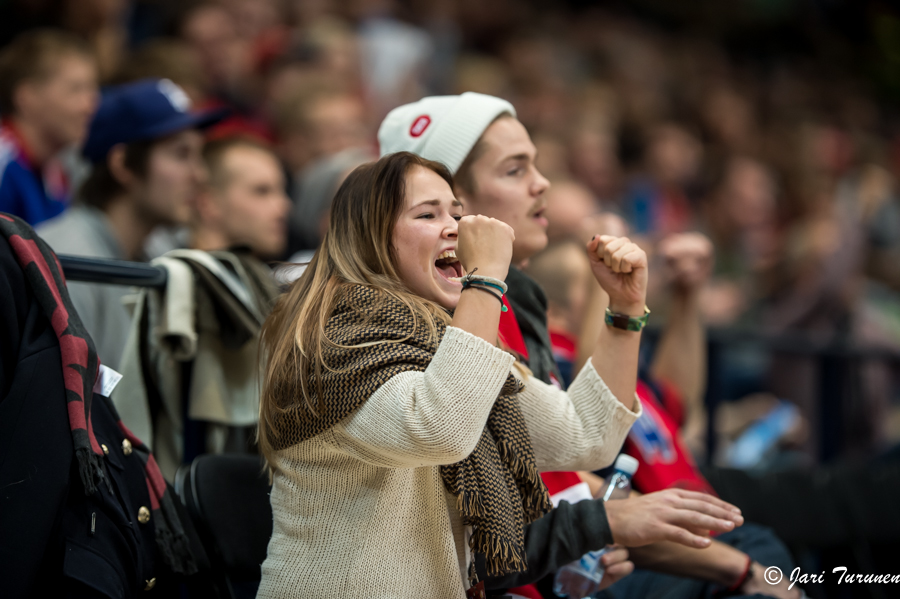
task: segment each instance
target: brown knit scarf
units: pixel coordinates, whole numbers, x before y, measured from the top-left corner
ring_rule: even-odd
[[[440,468],[445,487],[455,496],[464,523],[473,527],[470,549],[485,556],[487,572],[491,576],[523,571],[527,566],[524,550],[524,526],[551,510],[549,496],[537,470],[525,420],[520,410],[517,396],[522,384],[510,373],[494,404],[475,450],[464,460]],[[331,428],[355,411],[382,385],[397,374],[410,371],[424,371],[432,359],[439,343],[429,339],[427,326],[420,317],[416,323],[408,306],[387,294],[364,286],[347,286],[326,325],[326,336],[337,345],[350,346],[379,342],[372,346],[328,349],[324,358],[330,369],[323,373],[320,379],[324,409],[316,418],[298,409],[299,419],[290,414],[276,421],[276,449],[282,449],[311,438]],[[438,322],[437,342],[443,337],[446,327]]]

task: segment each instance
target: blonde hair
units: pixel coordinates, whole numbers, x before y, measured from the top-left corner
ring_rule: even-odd
[[[344,289],[352,285],[362,285],[381,290],[385,299],[389,296],[405,303],[416,322],[421,318],[435,338],[437,334],[436,322],[450,323],[449,314],[439,306],[412,293],[401,279],[396,268],[396,254],[392,244],[393,230],[405,206],[407,174],[414,167],[424,167],[438,174],[452,187],[452,178],[445,166],[408,152],[398,152],[356,168],[339,188],[332,203],[329,229],[304,273],[279,300],[263,326],[260,346],[265,365],[260,400],[258,444],[271,472],[275,470],[274,454],[277,438],[283,433],[275,423],[285,418],[296,421],[322,413],[321,375],[325,371],[337,371],[323,361],[324,348],[342,347],[330,340],[325,331],[326,325]]]

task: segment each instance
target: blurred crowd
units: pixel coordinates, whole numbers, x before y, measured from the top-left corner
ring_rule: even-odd
[[[344,175],[378,155],[375,131],[388,110],[427,95],[481,92],[510,100],[539,150],[538,168],[553,183],[547,195],[552,251],[600,225],[635,237],[661,263],[658,241],[673,233],[701,232],[713,242],[714,267],[697,300],[705,324],[773,334],[794,333],[814,345],[895,350],[900,344],[900,205],[897,198],[898,144],[886,125],[890,118],[869,88],[853,73],[817,67],[808,60],[737,61],[718,44],[699,36],[674,33],[625,13],[573,4],[460,0],[405,3],[393,0],[232,0],[175,2],[168,0],[7,1],[0,37],[6,56],[0,63],[0,102],[5,138],[27,138],[29,167],[42,175],[47,196],[58,201],[51,209],[19,214],[35,226],[65,212],[74,201],[103,209],[104,184],[72,147],[83,144],[103,85],[166,78],[194,109],[225,115],[171,149],[173,163],[194,164],[182,172],[173,167],[153,178],[139,155],[121,157],[123,168],[132,170],[136,206],[120,259],[149,259],[177,246],[211,250],[246,244],[260,259],[304,261],[313,253],[327,224],[329,202]],[[733,347],[721,359],[725,399],[752,398],[744,412],[759,415],[778,397],[796,401],[809,423],[797,443],[815,443],[820,378],[814,355]],[[897,389],[891,361],[867,360],[859,371],[851,447],[879,448],[900,432],[892,407]],[[650,303],[658,324],[668,311],[665,277],[654,277]],[[12,93],[28,63],[47,79],[36,93]],[[10,52],[17,35],[54,31],[63,38],[38,40]],[[222,173],[246,178],[243,192],[222,193]],[[235,150],[202,149],[203,142],[238,138],[246,142]],[[576,286],[559,302],[571,312],[585,291]],[[55,64],[24,60],[38,48]],[[82,232],[66,221],[68,235]]]

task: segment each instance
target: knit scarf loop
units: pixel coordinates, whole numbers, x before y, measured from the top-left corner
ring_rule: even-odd
[[[409,307],[389,294],[354,284],[342,293],[325,327],[327,338],[337,346],[328,345],[323,358],[327,366],[320,378],[323,407],[316,416],[310,416],[303,407],[288,413],[275,421],[276,449],[282,449],[311,438],[333,427],[357,409],[380,387],[392,377],[403,372],[423,372],[430,363],[447,326],[437,322],[437,341],[431,338],[426,323],[414,318]],[[472,527],[470,549],[485,556],[487,574],[493,576],[523,571],[527,566],[524,550],[524,526],[551,510],[552,504],[537,469],[525,420],[517,400],[522,384],[510,373],[499,393],[474,451],[462,461],[439,467],[445,487],[455,496],[463,522]],[[318,404],[317,385],[310,368],[312,405]]]
[[[58,259],[49,246],[21,218],[0,213],[0,233],[9,243],[36,300],[47,317],[59,341],[65,389],[66,404],[73,445],[81,480],[87,496],[97,492],[97,485],[102,482],[113,492],[109,474],[105,471],[104,455],[94,433],[91,418],[91,406],[94,384],[99,372],[100,362],[93,342],[72,304]],[[165,562],[177,573],[191,574],[197,571],[187,536],[178,517],[172,496],[149,449],[124,426],[110,401],[109,407],[125,437],[129,439],[143,466],[153,512],[156,542]]]

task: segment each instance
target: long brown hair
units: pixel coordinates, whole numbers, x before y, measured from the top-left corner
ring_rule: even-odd
[[[263,326],[261,340],[261,355],[266,362],[260,401],[258,440],[260,449],[271,471],[275,471],[274,454],[275,441],[281,434],[277,423],[285,418],[300,419],[319,414],[323,407],[318,386],[322,371],[335,369],[322,361],[323,347],[337,347],[326,335],[325,327],[344,288],[351,285],[363,285],[378,289],[408,305],[414,319],[423,319],[432,333],[436,335],[436,319],[449,324],[449,315],[439,306],[412,293],[400,278],[396,268],[396,254],[392,242],[394,228],[405,207],[407,175],[413,167],[424,167],[438,174],[452,187],[452,177],[444,165],[407,152],[398,152],[356,168],[339,188],[332,203],[329,228],[321,244],[303,274],[279,300]]]

